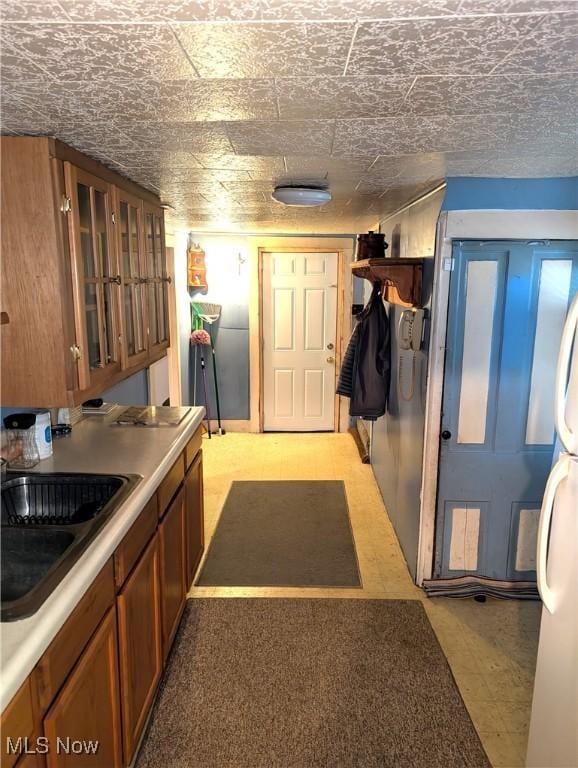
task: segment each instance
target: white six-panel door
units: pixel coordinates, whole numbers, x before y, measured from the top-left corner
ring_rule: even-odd
[[[269,431],[313,431],[334,429],[335,359],[338,257],[338,253],[282,253],[263,253],[263,374],[264,430]]]

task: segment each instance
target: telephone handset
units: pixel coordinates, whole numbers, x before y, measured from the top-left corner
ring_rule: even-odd
[[[415,353],[421,349],[423,329],[424,311],[420,309],[409,309],[402,312],[399,325],[399,345],[400,349],[407,350],[412,349]]]
[[[412,350],[411,361],[411,369],[409,386],[404,386],[403,381],[405,377],[403,369],[407,362],[407,355],[399,354],[398,367],[398,389],[400,398],[406,401],[410,401],[413,397],[415,389],[416,367],[416,353],[421,349],[423,332],[424,318],[424,310],[413,308],[402,311],[398,328],[398,344],[400,351]]]

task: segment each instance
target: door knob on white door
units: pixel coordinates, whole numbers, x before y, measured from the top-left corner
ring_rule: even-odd
[[[333,363],[335,362],[335,358],[331,356],[327,357],[327,362],[329,363]]]

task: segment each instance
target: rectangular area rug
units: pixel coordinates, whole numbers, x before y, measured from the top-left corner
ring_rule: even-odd
[[[232,484],[200,574],[196,581],[197,586],[225,586],[360,587],[361,582],[343,481],[237,481]]]
[[[353,599],[309,599],[209,598],[189,600],[137,763],[137,768],[352,768],[491,768],[421,602]]]

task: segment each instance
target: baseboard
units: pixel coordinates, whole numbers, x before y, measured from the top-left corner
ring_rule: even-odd
[[[251,424],[250,420],[222,420],[221,424],[224,431],[227,432],[247,433],[255,431],[251,428]],[[211,419],[211,431],[217,434],[218,428],[218,424],[216,419]],[[206,420],[204,423],[206,426]]]

